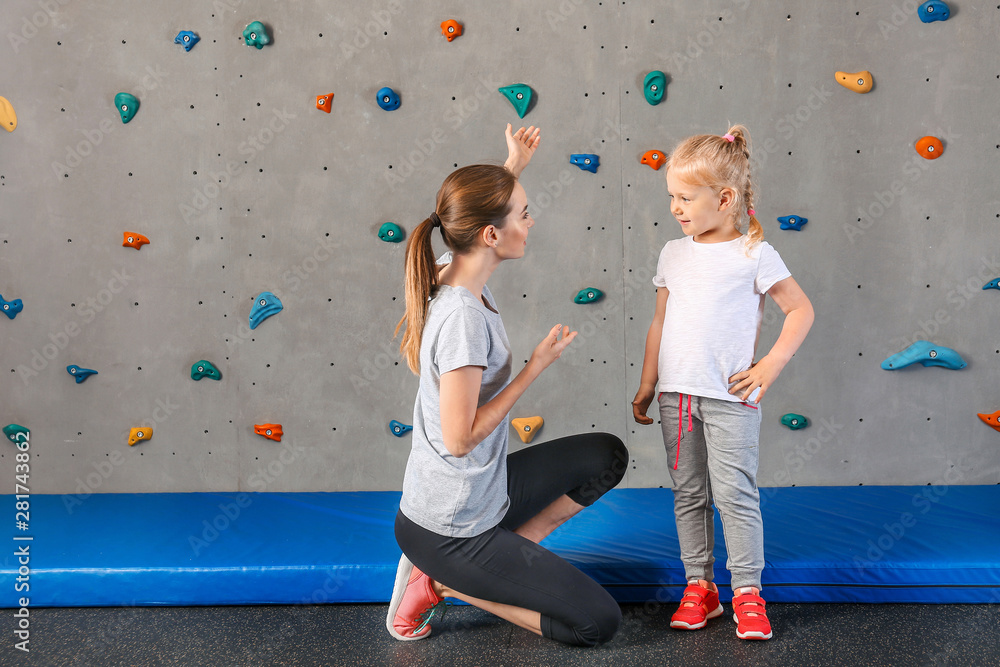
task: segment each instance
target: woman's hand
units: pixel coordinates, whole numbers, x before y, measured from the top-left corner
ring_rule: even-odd
[[[562,352],[576,336],[578,332],[570,332],[569,327],[564,327],[560,324],[556,324],[534,350],[528,363],[536,366],[539,374],[561,356]],[[562,338],[560,339],[560,330],[562,330]]]
[[[527,129],[523,127],[512,134],[512,126],[508,123],[505,131],[505,135],[509,153],[505,165],[517,178],[529,162],[540,141],[540,129],[532,126]]]
[[[758,362],[752,363],[751,368],[729,378],[729,383],[738,383],[729,390],[729,394],[741,394],[740,399],[745,402],[748,396],[759,386],[760,390],[755,403],[759,404],[767,391],[779,375],[784,366],[769,354]]]
[[[640,386],[640,387],[632,403],[633,412],[633,416],[636,422],[642,424],[647,425],[653,423],[653,419],[647,416],[646,413],[655,395],[655,386]]]

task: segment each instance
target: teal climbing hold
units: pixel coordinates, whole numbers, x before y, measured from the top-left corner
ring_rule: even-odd
[[[594,302],[598,300],[603,296],[603,292],[596,288],[585,288],[578,293],[574,299],[574,303],[582,304]]]
[[[520,118],[523,118],[527,112],[532,96],[532,90],[527,84],[512,84],[508,86],[501,87],[497,90],[504,95],[511,103],[514,107]]]
[[[283,308],[281,301],[271,292],[265,291],[258,296],[250,313],[249,320],[249,325],[251,330],[255,329],[263,320],[281,311]]]
[[[82,368],[76,365],[69,365],[66,369],[69,374],[74,377],[77,384],[84,382],[90,375],[99,374],[96,370]]]
[[[404,435],[408,432],[412,431],[412,426],[403,424],[395,420],[390,420],[390,428],[393,434],[398,437],[402,437]]]
[[[222,373],[210,362],[206,360],[201,360],[192,365],[191,372],[191,378],[196,381],[206,377],[213,380],[222,380]]]
[[[929,341],[919,340],[905,350],[891,356],[881,363],[881,368],[885,370],[896,370],[918,362],[926,367],[931,366],[939,366],[954,370],[959,370],[964,368],[968,365],[954,349],[936,345]]]
[[[254,46],[259,50],[272,41],[265,26],[259,21],[254,21],[247,25],[243,32],[244,39],[247,46]]]
[[[805,416],[793,413],[789,413],[781,416],[781,423],[793,430],[798,430],[807,427],[809,423],[807,418]]]
[[[115,95],[115,103],[121,117],[122,123],[127,124],[133,118],[139,107],[139,100],[129,93],[121,92]]]
[[[3,427],[3,432],[6,438],[15,444],[30,441],[30,431],[25,427],[13,423]]]
[[[390,222],[385,222],[379,229],[378,235],[381,240],[391,243],[398,243],[403,241],[403,233],[400,227],[394,223]]]
[[[646,101],[651,105],[658,105],[663,99],[666,89],[666,75],[661,71],[655,70],[648,73],[644,80],[644,93]]]

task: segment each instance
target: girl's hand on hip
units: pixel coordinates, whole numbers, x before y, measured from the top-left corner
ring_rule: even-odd
[[[729,378],[729,384],[736,383],[733,387],[729,389],[729,393],[740,395],[741,401],[746,401],[748,396],[756,389],[760,389],[758,396],[754,402],[759,404],[769,388],[777,378],[784,366],[770,356],[766,356],[758,362],[752,364],[750,369],[736,374]]]
[[[537,364],[539,372],[545,369],[561,356],[563,351],[576,336],[578,332],[570,332],[569,327],[564,327],[559,323],[551,329],[549,333],[538,345],[532,353],[529,363]],[[562,338],[559,337],[561,329]]]

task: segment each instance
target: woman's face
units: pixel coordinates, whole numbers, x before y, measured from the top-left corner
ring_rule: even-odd
[[[522,257],[525,251],[528,232],[535,223],[528,211],[527,197],[524,189],[518,181],[511,195],[511,209],[502,228],[495,228],[496,242],[495,250],[501,259],[513,259]]]

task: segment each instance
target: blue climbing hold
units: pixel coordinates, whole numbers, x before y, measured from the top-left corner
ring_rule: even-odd
[[[577,295],[574,298],[574,302],[578,304],[592,303],[597,301],[603,297],[603,292],[596,288],[586,288],[579,291]]]
[[[945,347],[936,345],[926,340],[919,340],[905,350],[889,357],[881,363],[881,368],[885,370],[896,370],[918,362],[925,366],[939,366],[954,370],[964,369],[968,365],[955,350]]]
[[[987,283],[983,286],[982,290],[991,289],[996,289],[1000,290],[1000,277],[999,277]]]
[[[397,93],[392,89],[388,87],[382,87],[377,93],[377,100],[378,104],[383,110],[392,111],[398,109],[400,105],[400,99]]]
[[[182,29],[174,39],[174,44],[181,44],[184,48],[186,52],[191,50],[200,40],[200,37],[191,31],[183,30]]]
[[[946,3],[940,0],[928,0],[918,7],[918,15],[921,21],[925,23],[948,20],[950,16],[950,8]]]
[[[379,229],[378,235],[381,240],[391,243],[398,243],[403,241],[403,234],[401,228],[393,222],[385,222]]]
[[[243,32],[244,41],[247,46],[254,46],[259,50],[272,41],[265,27],[260,21],[254,21],[247,25]]]
[[[129,93],[121,92],[115,95],[114,100],[120,114],[122,122],[126,124],[134,117],[139,107],[139,100]]]
[[[15,319],[16,315],[23,310],[23,303],[21,299],[15,299],[12,301],[5,301],[0,294],[0,308],[5,315],[11,320]]]
[[[791,230],[800,231],[804,225],[808,222],[808,219],[800,216],[791,215],[789,216],[782,216],[777,218],[780,224],[780,229],[785,230]]]
[[[511,103],[514,107],[520,118],[523,118],[527,112],[532,96],[532,89],[526,84],[520,83],[498,88],[498,92],[502,93]]]
[[[572,154],[570,158],[570,163],[576,165],[582,170],[588,171],[595,174],[600,163],[599,156],[592,154]]]
[[[408,432],[412,431],[412,426],[403,424],[393,419],[390,423],[390,428],[393,434],[398,437],[402,437],[404,435]]]
[[[271,292],[265,291],[258,296],[250,313],[249,320],[249,325],[251,330],[255,329],[263,320],[281,311],[283,308],[281,301]]]
[[[82,368],[76,365],[70,365],[65,368],[69,374],[74,377],[77,384],[84,382],[90,375],[99,374],[96,370]]]

